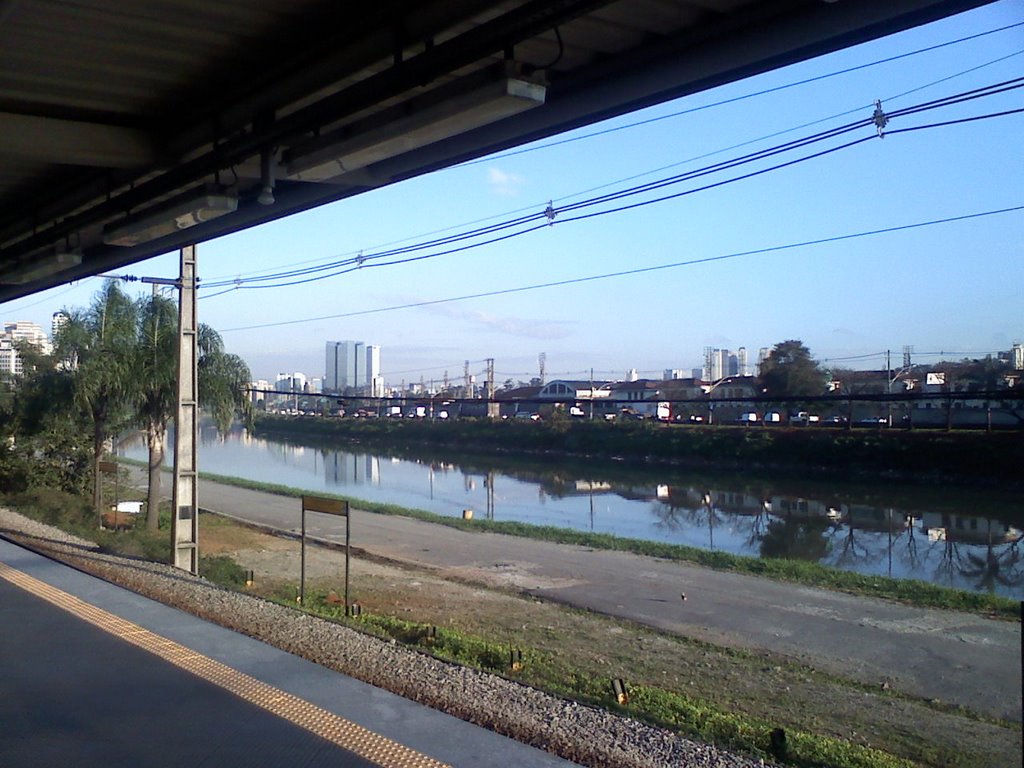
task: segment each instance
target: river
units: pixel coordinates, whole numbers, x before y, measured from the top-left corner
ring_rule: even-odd
[[[491,457],[417,454],[390,456],[376,450],[333,450],[258,438],[237,427],[223,439],[213,430],[201,430],[200,471],[426,510],[440,515],[459,516],[471,509],[475,517],[557,526],[759,557],[789,557],[868,574],[921,580],[962,589],[989,591],[1016,599],[1024,598],[1024,503],[1018,495],[991,490],[896,486],[746,477],[739,473],[690,474],[666,468],[650,469],[546,459],[541,463]],[[120,451],[129,458],[145,459],[143,443],[127,441]]]

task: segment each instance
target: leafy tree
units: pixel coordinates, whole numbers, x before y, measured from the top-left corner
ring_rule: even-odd
[[[147,528],[154,531],[158,529],[161,488],[161,469],[164,459],[164,444],[169,422],[175,417],[177,404],[177,365],[178,321],[177,308],[170,299],[157,295],[139,301],[137,306],[138,334],[135,346],[135,368],[139,385],[136,395],[135,419],[146,434],[148,456]],[[238,356],[225,353],[221,336],[208,326],[200,324],[197,343],[200,405],[208,411],[221,433],[229,428],[235,413],[249,406],[245,394],[250,378],[249,368]]]
[[[158,530],[161,472],[164,456],[164,444],[168,422],[175,415],[176,403],[178,320],[176,307],[168,298],[155,294],[151,298],[139,300],[137,305],[138,329],[134,347],[135,369],[139,385],[135,398],[135,419],[145,433],[148,452],[147,499],[147,528],[152,531]]]
[[[226,432],[236,414],[241,413],[247,421],[251,419],[251,403],[247,395],[251,374],[247,364],[239,356],[225,352],[221,336],[209,326],[200,325],[198,338],[199,354],[198,362],[200,403],[213,419],[220,433]]]
[[[3,395],[0,399],[0,488],[7,492],[19,492],[30,488],[50,486],[69,493],[84,494],[88,487],[90,457],[87,421],[81,411],[73,406],[72,378],[66,372],[55,367],[54,359],[26,341],[17,344],[23,367],[23,374],[1,384]]]
[[[106,442],[130,423],[133,388],[136,383],[133,367],[136,326],[136,307],[130,298],[123,293],[115,281],[108,281],[96,295],[88,309],[67,311],[68,318],[55,337],[55,355],[61,367],[73,373],[73,400],[89,417],[91,424],[93,500],[94,507],[99,511],[101,487],[99,468]]]
[[[808,348],[800,340],[787,340],[776,345],[762,364],[760,378],[766,394],[775,397],[797,397],[822,395],[825,384],[825,374],[813,358]]]

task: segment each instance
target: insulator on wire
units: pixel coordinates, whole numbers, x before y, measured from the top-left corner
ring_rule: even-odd
[[[872,118],[876,128],[879,137],[884,139],[884,130],[888,122],[888,117],[882,109],[880,100],[876,100],[874,113]]]

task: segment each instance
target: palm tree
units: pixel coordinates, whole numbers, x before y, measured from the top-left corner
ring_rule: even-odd
[[[164,458],[164,445],[168,424],[176,416],[178,321],[177,310],[173,302],[158,295],[138,302],[138,332],[135,368],[139,385],[136,396],[135,420],[146,433],[148,456],[147,529],[157,531],[159,523],[159,503],[161,495],[161,469]],[[220,433],[228,429],[236,412],[247,407],[248,402],[244,395],[250,376],[248,367],[238,356],[225,353],[220,335],[209,326],[200,325],[198,334],[199,404],[209,410]]]
[[[64,369],[72,372],[74,380],[74,402],[91,420],[93,502],[98,514],[101,500],[100,465],[106,441],[128,424],[131,414],[132,393],[136,383],[133,370],[136,324],[136,308],[131,299],[122,292],[115,281],[108,281],[94,297],[89,309],[66,311],[67,320],[55,336],[55,355]]]
[[[172,301],[155,293],[151,298],[140,299],[137,305],[138,319],[138,334],[135,347],[135,368],[140,386],[136,393],[135,410],[136,421],[145,432],[148,451],[147,529],[158,531],[161,482],[161,469],[164,457],[164,443],[168,422],[174,415],[176,404],[177,358],[177,310]]]
[[[212,417],[218,430],[223,434],[229,428],[234,415],[241,412],[247,421],[251,419],[251,403],[246,395],[252,375],[247,365],[239,356],[225,352],[222,338],[217,332],[208,326],[200,324],[198,334],[198,379],[200,404]]]

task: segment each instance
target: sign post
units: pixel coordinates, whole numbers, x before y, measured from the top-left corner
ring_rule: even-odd
[[[302,499],[301,522],[300,581],[299,602],[304,605],[305,599],[305,580],[306,516],[307,511],[338,516],[345,518],[345,583],[344,590],[345,612],[348,616],[351,608],[349,593],[350,553],[350,507],[347,501],[304,495]]]

